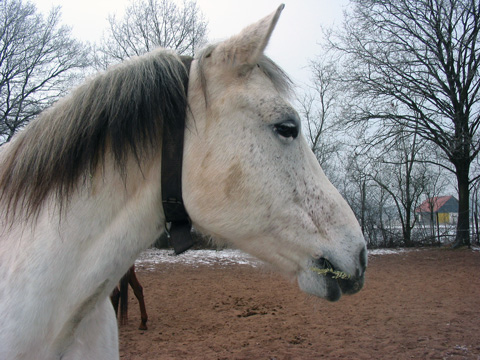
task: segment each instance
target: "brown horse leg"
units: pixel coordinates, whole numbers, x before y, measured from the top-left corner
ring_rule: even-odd
[[[117,285],[112,292],[110,296],[111,301],[115,311],[116,316],[118,314],[118,310],[120,297],[120,291]]]
[[[148,329],[146,323],[148,319],[148,318],[144,301],[143,292],[143,288],[137,278],[135,272],[134,265],[133,265],[130,270],[130,274],[129,283],[132,288],[137,299],[139,303],[141,315],[141,323],[139,327],[139,330],[146,330]]]

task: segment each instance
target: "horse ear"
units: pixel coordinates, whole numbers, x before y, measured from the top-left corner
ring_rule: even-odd
[[[219,53],[223,54],[225,60],[235,66],[243,67],[247,66],[250,67],[256,65],[256,64],[263,53],[266,47],[282,11],[285,8],[283,3],[274,13],[247,27],[237,35],[232,37],[219,45]]]

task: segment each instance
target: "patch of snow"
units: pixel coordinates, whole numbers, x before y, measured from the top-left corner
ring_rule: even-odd
[[[402,253],[407,252],[407,250],[402,248],[398,248],[396,249],[376,249],[368,250],[368,254],[369,256],[384,255],[398,254]]]
[[[260,266],[261,262],[255,258],[239,250],[227,249],[218,251],[214,250],[191,250],[179,255],[175,255],[172,250],[162,250],[154,248],[151,248],[144,251],[136,261],[135,264],[140,265],[144,268],[153,268],[158,264],[178,264],[189,265],[193,267],[197,267],[203,265],[221,265],[225,266],[238,265],[248,265],[254,267]]]

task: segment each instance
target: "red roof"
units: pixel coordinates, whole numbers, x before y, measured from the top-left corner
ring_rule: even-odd
[[[425,200],[420,206],[416,208],[415,212],[438,212],[438,211],[446,202],[452,198],[452,196],[439,196],[441,197],[436,197]],[[433,204],[433,211],[431,210],[432,206]]]

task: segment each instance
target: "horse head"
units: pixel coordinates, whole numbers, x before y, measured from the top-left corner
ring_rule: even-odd
[[[189,86],[189,112],[185,137],[184,164],[182,182],[185,205],[195,227],[217,239],[221,239],[273,265],[284,272],[297,276],[299,287],[306,292],[331,300],[338,300],[343,293],[355,293],[363,286],[367,257],[365,242],[356,218],[346,202],[325,176],[301,131],[301,119],[289,101],[290,83],[284,72],[263,54],[282,10],[283,4],[275,13],[246,28],[236,36],[204,50],[192,64]]]

